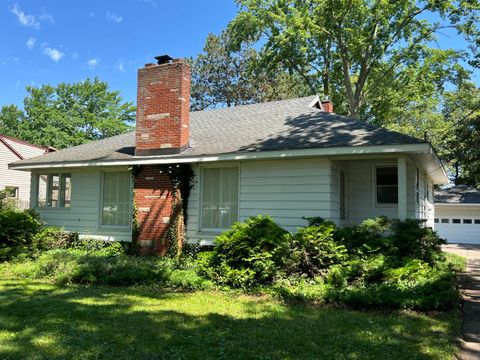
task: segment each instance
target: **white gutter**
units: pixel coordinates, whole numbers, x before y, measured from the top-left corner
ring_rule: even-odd
[[[423,154],[432,154],[431,144],[426,143],[388,146],[390,145],[360,146],[305,149],[278,151],[265,151],[251,152],[233,153],[214,155],[192,156],[151,156],[135,157],[125,160],[100,160],[69,162],[54,162],[38,164],[33,163],[19,164],[13,163],[9,165],[9,169],[22,170],[66,168],[120,166],[164,164],[213,162],[222,161],[234,161],[255,160],[325,156],[363,155],[386,154],[404,153]]]

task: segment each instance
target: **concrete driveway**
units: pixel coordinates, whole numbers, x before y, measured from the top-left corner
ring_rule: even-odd
[[[476,360],[480,359],[480,245],[458,244],[443,245],[443,250],[449,252],[463,256],[467,258],[467,267],[466,272],[462,275],[461,282],[463,302],[463,313],[462,338],[460,341],[460,350],[457,355],[457,359],[466,360]]]

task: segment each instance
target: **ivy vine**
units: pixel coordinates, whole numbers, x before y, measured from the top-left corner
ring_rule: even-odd
[[[187,220],[188,199],[192,188],[192,181],[194,177],[194,173],[190,165],[191,164],[167,164],[163,165],[159,165],[160,172],[167,175],[172,185],[172,208],[169,228],[167,233],[168,247],[167,254],[171,256],[179,256],[182,251],[183,244],[185,240],[185,231]]]
[[[187,221],[187,212],[189,195],[192,188],[192,181],[195,175],[190,164],[165,164],[163,165],[157,165],[160,172],[167,175],[172,185],[172,207],[169,227],[166,234],[168,246],[167,255],[172,256],[177,256],[181,254],[183,243],[185,239],[185,229]],[[137,243],[140,226],[137,217],[137,209],[135,203],[133,203],[132,238],[132,242]],[[141,165],[133,165],[129,169],[134,181],[141,171]]]

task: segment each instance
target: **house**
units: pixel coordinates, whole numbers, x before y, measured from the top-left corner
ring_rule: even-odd
[[[441,237],[445,239],[450,243],[480,244],[480,191],[474,187],[466,185],[457,185],[435,191],[435,228]]]
[[[159,169],[160,164],[190,164],[195,174],[188,200],[186,234],[188,241],[207,244],[235,221],[260,214],[269,214],[282,226],[291,231],[307,223],[302,217],[318,216],[335,221],[339,225],[355,224],[365,219],[381,215],[398,218],[423,218],[432,227],[434,222],[433,185],[448,183],[443,166],[431,145],[424,141],[334,114],[332,102],[323,102],[316,96],[220,109],[194,112],[189,112],[190,82],[190,68],[184,61],[160,55],[157,64],[147,64],[138,71],[136,131],[14,163],[11,169],[31,171],[32,177],[31,202],[46,223],[99,238],[126,241],[132,240],[132,201],[135,205],[139,228],[138,241],[144,247],[154,246],[160,253],[165,251],[164,236],[171,222],[172,208],[172,187],[167,174]],[[138,166],[133,182],[128,169],[133,166]],[[40,178],[48,178],[47,189],[41,189]]]
[[[30,192],[30,174],[23,171],[14,170],[8,168],[8,164],[18,160],[27,159],[41,155],[48,151],[48,148],[37,146],[22,140],[17,139],[1,134],[0,135],[0,190],[6,190],[7,194],[7,197],[13,199],[19,208],[29,208]]]

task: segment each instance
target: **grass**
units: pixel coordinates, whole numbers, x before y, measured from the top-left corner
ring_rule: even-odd
[[[211,291],[186,293],[168,292],[152,287],[91,287],[59,286],[43,281],[19,279],[3,271],[0,265],[0,359],[250,359],[451,359],[455,349],[455,339],[459,332],[460,322],[457,312],[428,314],[409,312],[361,312],[344,309],[282,303],[266,296],[250,296]]]

